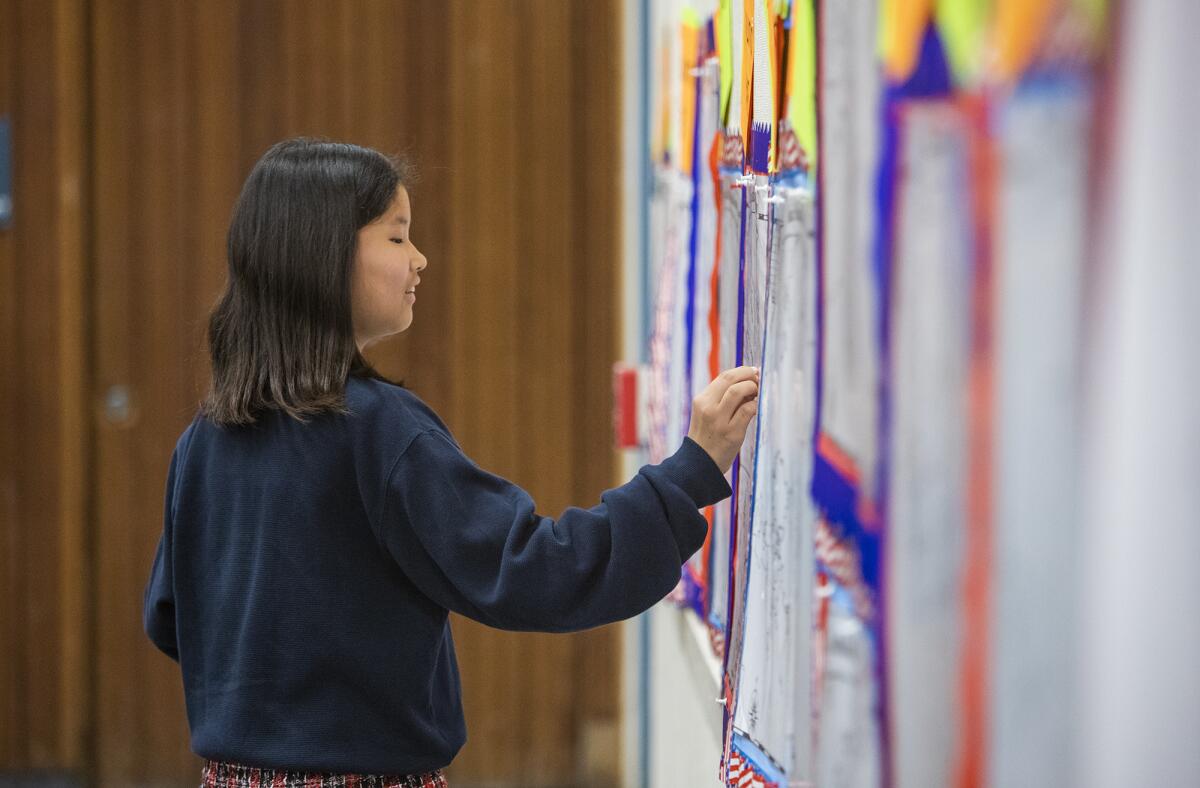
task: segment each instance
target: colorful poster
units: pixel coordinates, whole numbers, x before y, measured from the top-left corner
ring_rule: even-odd
[[[822,40],[820,158],[823,342],[819,450],[826,462],[862,495],[873,495],[878,452],[879,320],[879,296],[872,265],[876,209],[875,191],[879,145],[880,67],[873,54],[875,4],[867,0],[823,2],[819,19]],[[857,516],[858,512],[847,511],[846,516]],[[837,505],[827,499],[825,506]]]
[[[735,697],[734,746],[744,760],[766,780],[787,784],[811,779],[812,702],[810,682],[796,680],[812,673],[815,508],[810,495],[815,407],[816,334],[816,274],[814,201],[809,190],[787,188],[779,190],[780,203],[773,206],[759,418],[765,427],[760,429],[750,522],[747,591],[745,598],[745,632],[740,655],[740,678]]]
[[[817,643],[814,676],[817,726],[813,767],[816,786],[838,786],[842,788],[880,788],[883,784],[884,765],[883,742],[877,711],[879,705],[878,686],[875,675],[879,657],[876,641],[864,623],[860,600],[842,584],[832,584],[823,571],[818,576]],[[819,555],[828,552],[819,533],[817,542]],[[853,562],[853,554],[844,558]]]
[[[691,179],[676,171],[665,167],[658,171],[660,209],[664,225],[654,305],[650,352],[649,451],[651,461],[657,462],[674,452],[687,432],[687,407],[690,382],[686,380],[686,356],[685,313],[688,301],[688,269],[687,242],[691,224]]]
[[[725,135],[723,139],[722,160],[719,170],[721,193],[718,272],[719,362],[721,370],[737,366],[738,332],[738,297],[741,274],[741,257],[744,241],[743,217],[746,194],[740,185],[743,150],[738,138]],[[736,501],[731,499],[715,506],[710,561],[710,623],[713,628],[723,657],[727,624],[733,525]],[[732,468],[729,477],[732,486],[734,476]]]
[[[716,343],[711,326],[716,294],[712,286],[718,258],[717,237],[720,180],[715,159],[720,143],[718,110],[719,70],[715,59],[707,59],[699,70],[695,157],[693,172],[693,222],[690,253],[692,270],[689,290],[692,300],[686,316],[690,338],[688,352],[689,404],[714,378],[710,359]],[[703,618],[708,614],[709,564],[711,557],[711,522],[710,518],[710,538],[705,548],[690,558],[684,574],[685,602]]]
[[[766,309],[766,283],[770,234],[770,208],[766,176],[754,176],[745,186],[745,234],[738,297],[737,365],[761,367]],[[751,422],[734,468],[733,502],[734,512],[732,530],[733,547],[731,556],[727,647],[725,662],[727,696],[737,690],[740,665],[739,655],[744,629],[745,580],[747,575],[751,526],[750,510],[753,497],[756,454],[758,445],[757,432],[759,421],[757,417]]]
[[[709,510],[710,539],[684,568],[684,599],[705,620],[723,666],[724,778],[737,784],[893,787],[1071,784],[1073,703],[1060,690],[1070,684],[1082,637],[1061,626],[1081,603],[1075,557],[1082,535],[1077,489],[1082,345],[1092,148],[1098,127],[1092,87],[1107,17],[1103,0],[1003,4],[987,0],[705,0],[677,0],[658,94],[667,118],[649,133],[660,151],[651,204],[651,263],[657,280],[651,358],[651,460],[668,455],[686,431],[690,402],[717,371],[746,363],[762,368],[759,413],[728,475],[734,496]]]
[[[813,681],[816,724],[813,765],[817,785],[880,786],[886,763],[882,722],[883,672],[879,610],[879,525],[876,510],[881,371],[881,286],[876,256],[879,215],[876,187],[880,175],[882,68],[875,51],[877,7],[871,0],[822,1],[817,12],[819,118],[818,195],[821,221],[819,230],[820,336],[817,388],[817,431],[812,492],[819,514],[816,536],[817,586],[821,601],[817,618]]]
[[[1071,784],[1069,732],[1077,712],[1064,688],[1072,684],[1079,656],[1075,631],[1066,626],[1078,604],[1078,546],[1085,533],[1079,516],[1077,455],[1081,412],[1081,334],[1091,106],[1089,86],[1076,77],[1031,77],[995,109],[994,132],[998,151],[996,251],[996,435],[991,674],[988,684],[991,718],[989,783],[996,785],[1051,786]]]
[[[900,788],[953,785],[962,728],[960,693],[964,631],[961,599],[966,563],[968,528],[969,411],[974,247],[970,168],[971,124],[956,101],[913,102],[898,110],[899,181],[896,188],[894,252],[890,281],[890,432],[887,487],[886,590],[888,704],[893,786]]]

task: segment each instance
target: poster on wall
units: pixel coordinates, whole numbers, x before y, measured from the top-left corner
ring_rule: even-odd
[[[1074,708],[1062,695],[1075,673],[1078,657],[1075,633],[1062,626],[1076,608],[1079,576],[1076,558],[1083,531],[1078,512],[1076,451],[1079,441],[1082,310],[1092,89],[1080,75],[1060,74],[1029,79],[996,108],[994,120],[999,166],[995,254],[997,289],[995,522],[991,632],[993,642],[990,684],[992,783],[1049,786],[1071,783],[1062,732],[1069,730]]]
[[[1073,551],[1079,540],[1076,452],[1080,337],[1086,335],[1090,168],[1095,162],[1097,57],[1108,22],[1104,4],[1081,0],[1047,4],[905,3],[888,0],[671,0],[680,20],[663,44],[661,142],[651,209],[653,261],[658,284],[652,343],[652,460],[683,435],[690,401],[720,370],[744,364],[762,368],[759,411],[728,475],[734,496],[709,510],[710,539],[685,567],[679,600],[702,618],[722,665],[723,779],[738,785],[882,786],[1065,784],[1071,706],[1053,692],[1068,681],[1078,645],[1055,627],[1077,604]]]
[[[742,252],[744,245],[744,206],[746,195],[740,184],[743,152],[739,141],[726,135],[723,142],[719,176],[721,199],[720,216],[718,274],[719,365],[723,370],[737,366],[738,329],[738,298]],[[729,571],[732,554],[732,536],[735,500],[723,502],[715,507],[710,564],[710,623],[721,643],[725,641],[730,583]],[[733,486],[732,468],[728,477]],[[725,654],[723,645],[719,653]]]
[[[783,784],[811,778],[812,701],[810,683],[795,678],[812,675],[813,541],[816,513],[810,494],[815,396],[816,336],[816,279],[814,202],[808,189],[779,189],[782,201],[774,206],[766,295],[766,310],[759,418],[771,428],[759,430],[749,531],[750,570],[746,583],[743,638],[733,728],[733,748],[766,780]]]
[[[973,280],[975,260],[970,188],[971,120],[954,100],[915,102],[898,110],[899,169],[905,174],[896,189],[894,255],[890,279],[890,439],[889,443],[886,571],[888,699],[893,786],[904,788],[953,784],[963,729],[960,698],[964,628],[960,594],[965,578],[968,525],[969,413]]]

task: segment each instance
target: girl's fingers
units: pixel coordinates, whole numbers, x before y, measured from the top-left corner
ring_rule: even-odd
[[[723,371],[706,387],[701,396],[710,395],[714,404],[721,403],[729,388],[741,382],[751,380],[757,380],[758,372],[757,368],[749,366],[741,366]]]
[[[756,380],[750,379],[735,383],[726,389],[718,407],[718,417],[722,423],[728,423],[738,409],[746,400],[756,398],[758,390],[758,384]]]
[[[757,413],[758,402],[756,398],[745,402],[737,409],[733,416],[731,424],[744,435],[744,433],[749,423]]]

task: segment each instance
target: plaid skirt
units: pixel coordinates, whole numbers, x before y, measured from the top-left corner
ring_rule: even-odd
[[[397,775],[348,774],[298,771],[260,768],[206,759],[203,767],[201,788],[447,788],[447,783],[441,770],[421,774]]]

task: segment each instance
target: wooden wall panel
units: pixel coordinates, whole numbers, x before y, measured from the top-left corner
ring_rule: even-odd
[[[575,438],[567,463],[576,471],[570,495],[582,501],[609,485],[620,469],[614,456],[609,464],[598,461],[596,448],[611,440],[611,368],[594,362],[598,352],[615,359],[620,346],[621,306],[617,274],[621,234],[619,179],[615,176],[621,72],[619,7],[604,3],[570,3],[573,59],[578,66],[571,71],[570,105],[578,109],[571,114],[569,133],[575,142],[570,223],[573,233],[570,292],[578,294],[571,326],[571,400],[578,416],[571,428]],[[607,759],[605,754],[619,751],[620,688],[620,642],[613,630],[601,629],[579,634],[575,640],[574,683],[577,737],[584,759],[594,760],[588,770],[605,784],[616,785],[622,772],[620,761]]]
[[[567,345],[574,293],[569,290],[569,223],[555,219],[569,209],[569,192],[562,174],[570,171],[572,139],[565,133],[569,115],[551,108],[566,106],[567,5],[559,3],[457,3],[452,27],[463,36],[450,64],[451,119],[454,157],[452,208],[470,230],[452,234],[452,302],[478,308],[455,311],[452,354],[467,362],[455,368],[452,428],[481,464],[513,479],[526,480],[543,510],[556,512],[568,503],[571,470],[563,457],[572,440]],[[570,773],[574,755],[570,676],[570,639],[543,635],[511,636],[456,618],[454,626],[464,661],[464,700],[477,737],[492,744],[464,750],[456,771],[484,775],[490,761],[501,774],[520,775],[533,784]]]
[[[449,115],[452,152],[451,209],[461,222],[461,230],[453,233],[443,267],[455,304],[476,306],[455,311],[447,326],[457,367],[452,378],[451,427],[477,462],[504,476],[517,468],[517,414],[513,394],[517,386],[517,347],[515,298],[487,298],[487,293],[516,293],[518,215],[514,188],[493,204],[495,183],[502,177],[516,178],[518,165],[517,118],[512,110],[517,94],[514,3],[456,4],[452,8],[451,27],[459,33],[461,44],[452,55],[448,76],[452,102]],[[462,662],[464,700],[474,740],[490,742],[487,748],[474,747],[461,753],[458,767],[470,774],[481,774],[489,758],[498,774],[517,775],[521,767],[521,733],[514,723],[520,713],[508,717],[480,709],[516,710],[521,691],[520,646],[505,635],[457,618],[453,626]],[[564,743],[556,735],[551,745],[561,749]]]
[[[26,706],[22,679],[21,650],[16,645],[23,636],[24,604],[21,564],[20,492],[15,461],[19,437],[15,429],[0,429],[0,767],[12,769],[25,759],[25,738],[17,732],[22,726]],[[0,407],[12,414],[24,385],[18,375],[15,348],[19,330],[14,231],[0,231]],[[16,0],[0,0],[0,114],[11,117],[14,107],[16,63]]]
[[[105,783],[150,782],[169,775],[198,774],[198,762],[189,754],[178,668],[151,648],[141,629],[142,592],[161,526],[166,465],[177,436],[189,419],[195,402],[192,335],[197,316],[192,287],[200,261],[192,242],[195,204],[195,196],[211,186],[184,163],[193,153],[195,127],[191,110],[194,60],[184,4],[109,2],[95,8],[93,31],[94,161],[95,329],[93,351],[98,397],[114,406],[97,410],[97,645],[97,775]]]
[[[87,326],[85,244],[87,237],[83,2],[6,0],[0,6],[0,109],[12,121],[14,226],[0,233],[0,409],[3,419],[0,453],[0,770],[69,770],[83,767],[89,715],[86,531],[88,493],[85,330]]]
[[[414,238],[430,259],[412,329],[371,353],[384,372],[403,379],[441,414],[479,463],[526,486],[545,512],[556,514],[568,503],[591,504],[611,481],[608,368],[616,347],[616,31],[613,2],[344,2],[95,0],[91,13],[92,183],[94,268],[92,352],[96,397],[129,391],[128,413],[95,413],[97,773],[101,784],[194,783],[199,763],[187,753],[178,670],[140,635],[140,596],[161,524],[162,489],[170,450],[201,395],[208,371],[203,352],[203,322],[224,278],[223,240],[232,202],[250,166],[273,141],[299,134],[343,139],[412,155],[421,174],[413,188]],[[574,636],[513,635],[454,618],[471,739],[451,771],[454,784],[559,785],[616,774],[615,752],[580,769],[582,738],[616,726],[616,631],[610,628]]]

